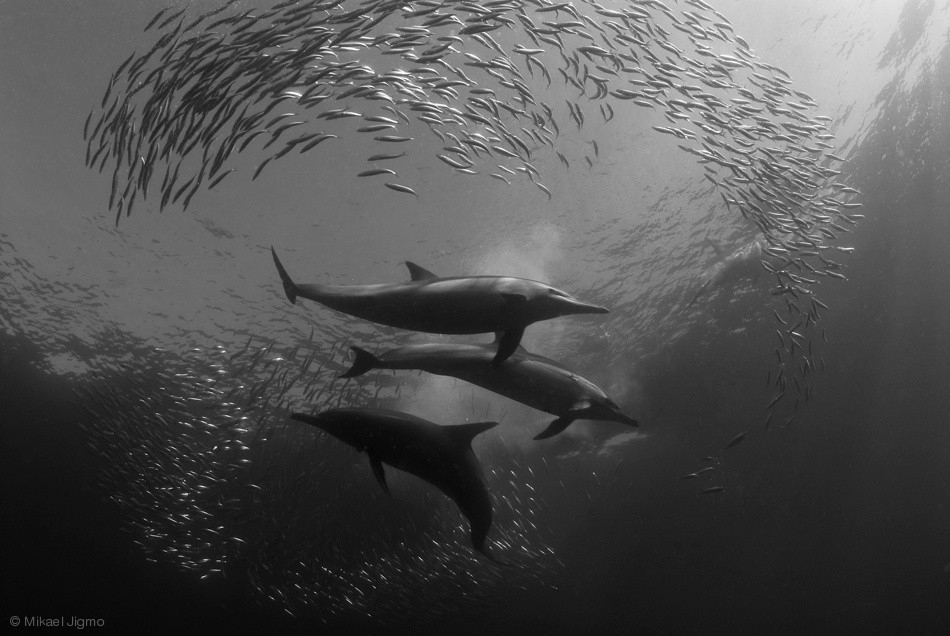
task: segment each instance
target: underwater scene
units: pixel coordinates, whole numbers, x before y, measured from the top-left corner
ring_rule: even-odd
[[[13,628],[54,627],[137,634],[210,631],[340,634],[945,634],[950,632],[950,7],[948,0],[488,0],[138,0],[0,1],[0,374],[4,619]]]

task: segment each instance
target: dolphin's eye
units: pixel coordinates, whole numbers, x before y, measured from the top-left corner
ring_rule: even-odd
[[[553,288],[549,288],[548,291],[550,294],[564,298],[569,298],[569,296],[565,293],[559,290]]]

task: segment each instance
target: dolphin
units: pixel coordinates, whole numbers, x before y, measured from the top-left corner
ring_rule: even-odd
[[[714,289],[729,284],[735,284],[744,279],[751,279],[754,285],[758,281],[762,270],[760,263],[764,248],[764,241],[760,239],[740,247],[730,254],[723,257],[721,248],[716,244],[708,239],[704,240],[709,244],[720,260],[706,272],[706,279],[685,309],[690,309],[710,286]]]
[[[473,548],[493,561],[501,563],[490,555],[485,541],[492,522],[492,506],[480,465],[471,448],[471,442],[475,436],[497,425],[491,421],[444,426],[398,411],[360,407],[333,409],[316,414],[292,413],[291,418],[314,426],[368,455],[373,473],[385,492],[389,494],[383,467],[384,463],[417,476],[435,486],[452,499],[470,522],[470,537]]]
[[[356,377],[372,369],[404,369],[421,370],[434,374],[455,377],[537,409],[558,416],[545,430],[534,437],[535,440],[546,439],[563,431],[575,420],[581,419],[619,422],[631,426],[638,426],[638,421],[628,416],[595,384],[563,367],[553,360],[532,354],[519,347],[515,353],[500,365],[493,364],[493,346],[486,344],[420,344],[401,347],[376,355],[355,346],[351,347],[355,354],[355,359],[350,369],[339,377]]]
[[[581,302],[568,294],[543,283],[526,279],[499,276],[439,277],[414,263],[406,262],[412,280],[403,283],[343,286],[294,283],[282,265],[272,246],[271,251],[288,299],[295,304],[298,296],[309,299],[341,312],[384,325],[423,332],[443,334],[468,334],[503,332],[493,363],[499,365],[516,350],[526,327],[534,322],[574,314],[599,314],[610,313],[606,308]]]

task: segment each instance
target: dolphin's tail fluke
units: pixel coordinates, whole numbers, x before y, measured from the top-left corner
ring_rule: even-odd
[[[476,548],[476,550],[490,561],[498,565],[509,567],[511,566],[511,563],[507,562],[496,557],[491,553],[487,544],[480,548]]]
[[[356,346],[350,346],[355,355],[354,361],[350,369],[337,377],[342,378],[350,378],[359,376],[375,368],[379,368],[381,364],[380,359],[373,354]]]
[[[272,256],[282,282],[285,293],[292,304],[296,304],[297,294],[297,286],[290,277],[277,256],[273,246],[271,248]]]

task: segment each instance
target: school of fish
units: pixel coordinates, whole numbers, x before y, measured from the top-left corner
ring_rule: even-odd
[[[551,198],[536,158],[554,153],[565,171],[581,161],[565,148],[592,148],[582,159],[591,167],[600,154],[596,138],[584,145],[560,143],[587,134],[592,116],[604,123],[636,116],[640,109],[661,113],[668,123],[652,127],[701,164],[712,196],[755,226],[761,247],[753,256],[770,279],[776,329],[775,368],[767,373],[766,428],[788,397],[786,425],[810,398],[812,377],[826,366],[817,346],[821,315],[829,307],[817,297],[818,285],[827,278],[845,279],[837,254],[853,250],[837,242],[860,221],[858,191],[838,180],[844,157],[836,153],[830,118],[817,114],[815,100],[795,88],[787,72],[760,59],[724,16],[702,0],[630,0],[618,3],[528,1],[285,1],[271,7],[232,12],[234,0],[196,17],[185,9],[162,9],[144,28],[158,37],[147,51],[130,55],[111,75],[101,101],[85,120],[86,163],[99,171],[112,167],[109,203],[117,224],[152,193],[161,204],[187,207],[200,190],[218,188],[234,171],[235,156],[246,151],[262,158],[249,176],[252,181],[290,153],[326,152],[353,135],[370,136],[379,149],[355,177],[376,180],[397,195],[425,196],[417,184],[400,181],[398,166],[420,150],[419,130],[441,140],[434,162],[463,175],[486,175],[507,185],[522,178]],[[280,556],[250,560],[249,570],[259,592],[292,612],[321,600],[339,612],[398,613],[401,604],[372,609],[373,596],[363,589],[382,570],[351,572],[332,550],[300,535],[293,545],[305,545],[322,557],[283,554],[275,519],[304,514],[303,489],[273,484],[266,504],[250,487],[239,493],[205,475],[226,480],[229,471],[251,471],[258,479],[319,480],[319,466],[295,465],[293,473],[250,453],[287,426],[282,413],[358,403],[386,404],[385,395],[359,382],[333,395],[334,382],[318,373],[307,375],[310,358],[299,369],[275,362],[269,379],[217,390],[214,383],[242,376],[237,370],[186,372],[187,379],[208,384],[209,399],[224,399],[226,409],[214,412],[228,422],[206,422],[186,403],[142,405],[141,417],[165,422],[144,445],[154,450],[162,434],[185,435],[190,447],[155,458],[135,457],[114,479],[143,475],[142,488],[153,494],[155,480],[168,484],[167,501],[147,496],[127,504],[142,509],[140,540],[147,549],[178,559],[182,567],[216,575],[227,568],[211,566],[245,553],[240,532],[221,542],[217,558],[204,556],[216,538],[204,518],[228,510],[256,509],[257,548]],[[541,505],[521,483],[525,471],[496,457],[488,466],[490,491],[505,472],[509,524],[499,522],[496,543],[532,557],[534,565],[515,568],[523,578],[539,579],[557,563],[537,528]],[[463,573],[474,562],[447,537],[465,523],[451,514],[452,524],[430,527],[441,554],[440,576],[457,582],[462,598],[477,597],[492,586],[467,587]],[[392,565],[382,576],[403,581],[407,604],[415,596],[413,568],[421,548],[398,539],[361,562]],[[252,359],[243,373],[259,373],[266,355],[248,345],[231,360]],[[341,564],[324,588],[304,582],[328,562]],[[117,422],[94,442],[130,445],[135,438],[116,440]],[[546,98],[555,82],[574,97],[561,103]],[[176,493],[173,485],[197,483],[209,479],[202,489]],[[190,444],[206,428],[207,456]],[[247,407],[261,402],[256,422]],[[699,494],[721,493],[721,486],[709,486]],[[683,477],[690,480],[708,472],[708,467]],[[743,431],[725,449],[747,438]],[[443,596],[432,607],[447,607]]]
[[[462,540],[469,526],[442,492],[390,481],[399,505],[373,485],[363,458],[340,451],[340,443],[328,436],[316,436],[287,417],[291,411],[370,402],[391,409],[414,392],[413,383],[384,386],[336,380],[341,368],[323,367],[317,345],[279,349],[274,343],[251,340],[231,351],[220,346],[175,353],[123,343],[136,359],[91,374],[78,389],[78,402],[91,417],[85,422],[89,448],[104,460],[100,486],[127,517],[126,529],[151,562],[169,563],[204,580],[224,579],[247,585],[261,602],[272,603],[291,616],[310,615],[327,625],[357,617],[368,625],[391,625],[410,611],[421,621],[435,620],[443,614],[475,612],[518,590],[544,586],[562,566],[549,545],[554,534],[544,500],[533,486],[541,472],[553,481],[561,471],[579,470],[577,464],[553,459],[531,463],[492,443],[483,450],[487,487],[502,494],[493,498],[495,513],[492,536],[495,547],[516,558],[504,569],[482,560]],[[594,481],[582,482],[592,498]],[[358,527],[377,529],[372,532],[353,532]]]

